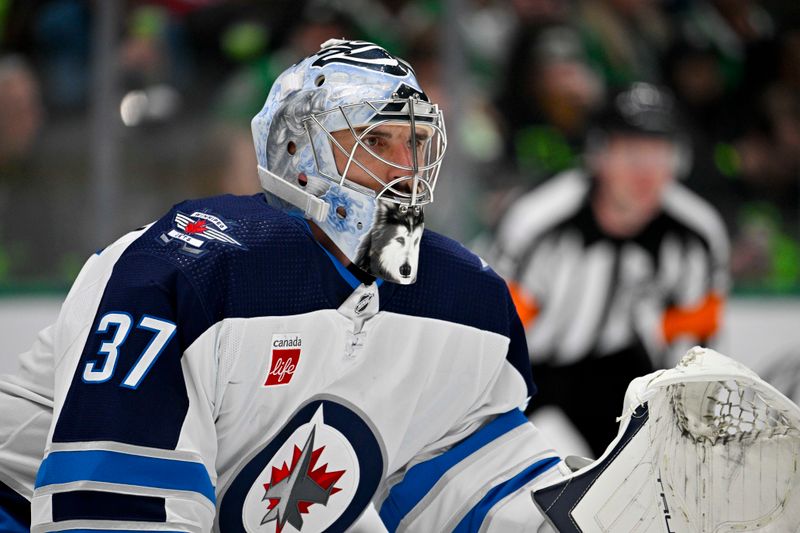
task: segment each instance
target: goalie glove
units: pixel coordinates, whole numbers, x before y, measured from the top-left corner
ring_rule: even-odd
[[[618,435],[598,460],[572,474],[566,479],[532,492],[533,500],[557,531],[564,533],[628,533],[719,532],[725,531],[800,532],[800,473],[798,469],[800,446],[800,408],[746,367],[714,351],[697,347],[689,351],[674,369],[658,371],[632,381],[627,390]]]

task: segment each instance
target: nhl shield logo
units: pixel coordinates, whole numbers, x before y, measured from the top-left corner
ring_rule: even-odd
[[[219,507],[217,528],[222,531],[257,533],[337,532],[346,530],[360,515],[369,503],[384,473],[385,453],[370,425],[350,407],[333,398],[313,400],[299,409],[273,438],[244,464],[222,495]]]

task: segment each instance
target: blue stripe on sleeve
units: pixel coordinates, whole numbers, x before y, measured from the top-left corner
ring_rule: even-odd
[[[379,514],[389,531],[394,531],[402,520],[424,497],[445,474],[452,467],[476,451],[502,435],[527,422],[526,418],[520,410],[515,409],[499,416],[489,423],[446,452],[427,461],[416,465],[409,469],[403,480],[391,489],[388,496],[382,505]]]
[[[175,490],[193,491],[201,494],[214,504],[216,500],[214,487],[203,464],[195,462],[140,456],[110,451],[88,450],[90,451],[60,451],[50,453],[40,466],[36,481],[36,488],[54,484],[59,484],[85,480],[99,482],[114,483]]]
[[[561,460],[557,457],[550,457],[536,462],[512,478],[490,489],[487,493],[459,523],[453,530],[453,533],[469,533],[478,531],[491,508],[505,497],[519,489],[552,467]]]

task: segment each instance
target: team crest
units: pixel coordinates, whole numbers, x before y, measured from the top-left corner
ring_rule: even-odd
[[[254,533],[298,533],[344,531],[359,517],[371,499],[383,473],[384,460],[380,445],[363,419],[348,407],[332,400],[316,400],[302,407],[270,442],[247,462],[222,496],[218,518],[220,530]]]
[[[273,457],[249,492],[245,500],[244,518],[247,531],[273,533],[311,531],[324,531],[346,509],[354,494],[354,488],[358,481],[358,461],[352,448],[346,438],[334,428],[324,423],[324,410],[321,405],[310,422],[299,427]]]
[[[241,243],[227,233],[231,226],[219,218],[209,213],[196,211],[188,215],[178,211],[173,220],[174,227],[160,237],[163,243],[178,240],[184,243],[182,250],[192,255],[200,255],[206,251],[202,247],[209,242],[215,242],[245,248]]]

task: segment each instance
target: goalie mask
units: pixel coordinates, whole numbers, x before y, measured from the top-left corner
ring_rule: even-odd
[[[253,119],[252,126],[261,183],[271,204],[287,212],[301,215],[313,221],[352,262],[371,275],[402,284],[410,284],[416,280],[419,243],[424,223],[423,206],[433,201],[434,190],[446,143],[442,112],[422,92],[411,66],[376,45],[362,41],[329,40],[316,53],[283,72],[274,83],[263,108]]]

